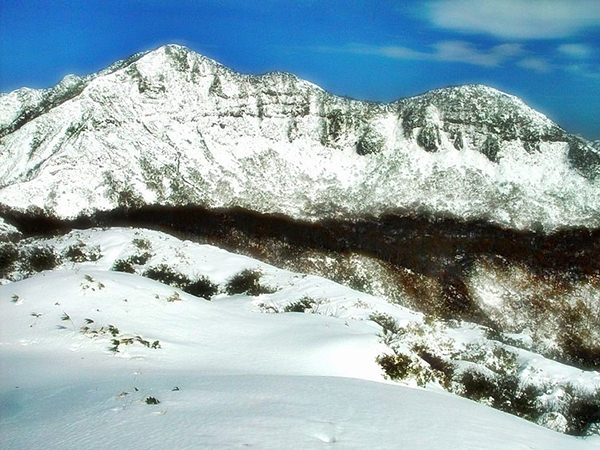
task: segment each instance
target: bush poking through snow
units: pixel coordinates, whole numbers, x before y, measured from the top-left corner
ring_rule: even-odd
[[[85,275],[84,276],[84,280],[81,284],[81,288],[84,290],[91,289],[91,291],[101,290],[105,288],[104,284],[100,282],[95,280],[94,278],[87,274]]]
[[[111,341],[112,345],[113,346],[109,347],[109,350],[115,353],[119,353],[119,349],[118,348],[121,343],[118,339],[112,339]]]
[[[42,247],[34,247],[28,250],[22,259],[21,264],[22,266],[22,270],[29,272],[39,272],[55,268],[60,262],[60,258],[55,254],[52,248],[46,246]]]
[[[162,348],[158,339],[152,342],[137,335],[134,336],[121,334],[120,330],[113,325],[103,326],[99,328],[91,328],[90,325],[95,321],[87,318],[83,320],[87,324],[80,327],[80,332],[85,335],[91,338],[110,337],[111,347],[110,345],[109,350],[114,353],[120,353],[119,347],[122,345],[131,345],[135,343],[138,343],[150,349],[158,349]],[[70,320],[70,316],[68,319],[63,318],[63,320]]]
[[[132,262],[128,259],[117,259],[113,264],[112,268],[110,268],[114,271],[129,273],[135,273],[135,269],[133,266]]]
[[[160,402],[157,398],[150,396],[148,397],[146,397],[145,402],[146,404],[151,405],[156,405],[160,403]]]
[[[492,396],[494,389],[493,382],[489,377],[474,369],[469,369],[462,373],[460,379],[460,383],[462,386],[462,395],[470,399],[478,401],[484,399],[488,399]]]
[[[392,380],[405,380],[412,379],[418,386],[425,387],[430,382],[434,381],[436,374],[420,360],[418,358],[414,358],[393,348],[393,354],[383,354],[377,357],[376,361],[382,368],[387,377]]]
[[[376,361],[382,368],[387,377],[393,380],[403,380],[409,376],[412,363],[412,360],[410,356],[400,353],[395,353],[393,354],[384,354],[377,357]]]
[[[226,286],[226,291],[228,295],[245,294],[255,290],[259,284],[261,274],[259,271],[255,270],[246,269],[229,279]]]
[[[296,312],[303,313],[308,310],[312,310],[313,306],[317,304],[317,300],[307,296],[305,296],[300,299],[285,306],[283,310],[285,312]]]
[[[480,401],[484,401],[497,409],[531,420],[535,420],[541,416],[544,412],[541,408],[538,398],[542,393],[540,388],[531,384],[523,385],[517,375],[504,373],[489,376],[472,369],[470,369],[462,373],[459,381],[462,386],[462,395],[473,400]]]
[[[144,238],[135,238],[132,240],[132,244],[141,250],[148,250],[152,247],[151,243],[148,239]]]
[[[142,252],[144,253],[135,254],[129,257],[127,260],[133,264],[139,265],[143,265],[147,263],[148,261],[152,256],[152,254],[148,252]]]
[[[436,376],[441,382],[445,388],[449,388],[455,369],[454,364],[445,360],[428,349],[422,346],[416,346],[411,350],[415,351],[420,358],[427,363]]]
[[[77,262],[96,261],[101,258],[102,255],[99,247],[94,247],[87,249],[85,242],[79,242],[70,246],[64,251],[63,256],[64,258],[73,262]]]
[[[182,300],[181,297],[178,292],[174,292],[172,295],[167,298],[167,302],[173,303],[174,302],[180,301]]]
[[[377,312],[370,315],[369,319],[382,327],[384,335],[398,335],[402,333],[403,329],[393,317],[387,314]]]
[[[13,243],[7,242],[9,243],[0,243],[0,277],[9,272],[12,267],[17,260],[19,255],[17,247]]]
[[[600,434],[600,388],[592,393],[586,393],[568,384],[565,390],[568,396],[567,404],[565,408],[564,415],[567,420],[567,434],[578,436],[584,436],[594,434]]]
[[[197,297],[200,297],[209,300],[215,295],[219,292],[219,286],[211,281],[207,276],[201,276],[196,280],[190,283],[182,289],[186,292]]]
[[[170,267],[165,264],[160,264],[162,265],[154,266],[149,268],[144,272],[144,276],[155,280],[168,285],[179,288],[184,288],[190,284],[190,279],[186,276],[176,271]]]
[[[501,376],[497,381],[497,393],[494,398],[493,406],[499,409],[529,420],[535,420],[543,414],[540,403],[538,399],[543,392],[538,386],[531,384],[523,385],[517,375]]]
[[[113,263],[112,270],[121,272],[130,273],[135,273],[136,271],[134,265],[145,265],[152,256],[152,254],[148,252],[143,252],[143,253],[132,255],[125,259],[118,259]]]
[[[214,283],[206,276],[201,276],[193,282],[185,275],[176,271],[165,264],[151,267],[146,270],[143,275],[147,277],[168,285],[179,288],[192,295],[209,300],[218,293],[219,289],[218,285]],[[120,266],[126,271],[134,268],[130,260],[121,260]]]
[[[73,262],[82,262],[87,260],[85,254],[83,250],[85,247],[85,243],[77,243],[79,244],[74,244],[68,247],[62,256],[67,259]]]
[[[262,275],[260,271],[258,270],[245,269],[228,280],[226,287],[226,291],[228,295],[245,294],[253,296],[257,296],[263,294],[273,293],[274,289],[263,285],[259,282]]]

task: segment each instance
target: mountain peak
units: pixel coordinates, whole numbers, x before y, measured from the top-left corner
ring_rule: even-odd
[[[166,44],[148,52],[144,53],[141,59],[144,60],[150,59],[160,64],[166,63],[180,70],[185,71],[190,69],[194,60],[202,61],[216,66],[225,67],[216,61],[192,50],[185,46],[177,44]]]
[[[587,142],[573,137],[515,97],[483,85],[452,86],[389,104],[368,103],[335,96],[293,75],[277,71],[261,75],[242,75],[181,45],[171,44],[119,61],[103,71],[84,77],[69,77],[51,90],[0,96],[0,111],[8,111],[0,138],[0,203],[13,207],[38,206],[59,216],[71,217],[88,210],[108,209],[129,204],[191,204],[211,207],[235,205],[260,212],[280,213],[304,219],[418,210],[427,214],[490,220],[509,227],[528,228],[541,224],[546,228],[600,223],[600,198],[593,182],[600,166],[600,155]],[[587,191],[589,203],[569,200]],[[565,195],[566,184],[573,193]]]
[[[488,86],[479,84],[471,84],[431,90],[421,95],[399,101],[403,109],[403,122],[405,133],[421,132],[425,129],[430,136],[423,139],[429,141],[425,148],[433,152],[438,149],[441,140],[434,136],[440,133],[436,130],[441,127],[451,135],[451,139],[457,149],[462,149],[464,145],[462,135],[464,126],[473,127],[483,153],[492,161],[496,161],[497,149],[488,151],[482,148],[490,146],[484,142],[520,140],[527,151],[538,151],[541,142],[567,140],[565,132],[545,116],[529,107],[519,98]],[[433,106],[438,111],[439,117],[438,122],[432,123],[427,110]]]

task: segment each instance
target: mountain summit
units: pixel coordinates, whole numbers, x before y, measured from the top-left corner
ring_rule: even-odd
[[[416,213],[470,220],[487,220],[513,229],[554,229],[575,226],[600,226],[600,152],[592,144],[569,134],[515,97],[485,86],[473,85],[444,88],[384,105],[337,97],[293,75],[276,72],[258,76],[240,74],[178,45],[167,45],[150,52],[138,54],[86,77],[68,76],[54,88],[43,90],[22,89],[0,96],[0,204],[9,209],[42,208],[47,215],[68,219],[84,213],[148,204],[235,207],[305,219],[372,216],[393,212],[405,215]]]

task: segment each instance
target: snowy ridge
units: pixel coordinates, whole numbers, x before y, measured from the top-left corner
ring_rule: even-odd
[[[95,260],[79,262],[66,260],[57,268],[0,287],[0,313],[4,319],[0,332],[0,365],[11,368],[0,380],[0,429],[4,449],[96,447],[98,441],[116,448],[230,448],[243,445],[277,449],[296,447],[311,449],[328,447],[392,449],[402,442],[403,448],[517,448],[562,449],[595,448],[597,436],[577,440],[447,393],[434,381],[425,383],[426,389],[409,388],[387,381],[375,357],[390,350],[383,328],[370,319],[373,312],[384,313],[406,330],[396,345],[409,350],[414,342],[456,354],[461,370],[478,365],[467,358],[471,350],[491,359],[498,344],[484,339],[481,328],[465,323],[456,328],[425,323],[422,315],[322,278],[286,271],[210,246],[191,243],[154,231],[130,229],[74,231],[58,238],[23,241],[22,246],[50,246],[62,253],[85,242],[84,252],[96,252]],[[144,251],[149,254],[145,267],[166,264],[189,276],[205,275],[220,285],[243,269],[260,269],[263,282],[275,291],[254,296],[219,292],[210,302],[141,276],[109,270],[116,261]],[[591,391],[600,386],[600,374],[566,366],[525,351],[505,347],[518,353],[519,374],[524,381],[546,385],[543,401],[560,403],[565,382]],[[320,300],[305,314],[284,311],[283,306],[308,296]],[[560,428],[560,414],[545,424]],[[415,378],[403,383],[416,387]]]
[[[109,74],[135,61],[147,52],[141,52],[121,61],[115,63],[97,73],[81,77],[73,74],[65,76],[55,87],[47,89],[32,89],[24,87],[9,93],[0,93],[0,137],[15,131],[23,124],[78,95],[87,85],[90,81],[97,77]]]
[[[568,134],[516,98],[487,87],[468,86],[443,89],[389,104],[374,104],[336,97],[293,75],[275,72],[260,76],[238,74],[181,46],[169,45],[113,65],[109,69],[81,79],[67,78],[55,90],[70,92],[46,108],[38,106],[49,96],[46,92],[22,90],[0,96],[0,114],[5,133],[0,142],[0,204],[22,211],[33,205],[61,218],[118,207],[145,204],[193,204],[210,207],[238,206],[260,212],[281,213],[296,218],[318,220],[327,217],[377,215],[391,211],[447,215],[466,220],[483,219],[514,228],[553,229],[572,226],[600,226],[599,152],[591,145]]]

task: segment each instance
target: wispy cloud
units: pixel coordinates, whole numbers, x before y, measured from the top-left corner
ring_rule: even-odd
[[[584,59],[590,57],[593,52],[591,47],[585,44],[577,43],[570,44],[565,44],[561,45],[557,48],[558,52],[565,56],[572,58],[580,59]]]
[[[582,55],[587,55],[586,46],[579,46],[571,48],[567,45],[558,47],[563,54],[572,54],[572,58],[579,57],[579,60],[570,62],[558,61],[554,58],[542,56],[534,53],[518,43],[507,43],[486,48],[482,48],[465,41],[441,41],[430,45],[430,51],[417,50],[406,46],[382,45],[352,44],[340,46],[321,46],[312,49],[320,52],[337,53],[349,53],[357,55],[366,55],[390,59],[405,60],[461,63],[493,69],[508,66],[518,67],[542,74],[558,71],[564,71],[588,77],[598,78],[600,69],[584,59]]]
[[[429,59],[430,55],[427,53],[414,50],[404,46],[381,46],[358,44],[351,44],[340,47],[320,47],[321,50],[367,55],[371,55],[395,59],[403,59],[422,60]]]
[[[521,60],[517,62],[517,66],[527,69],[533,70],[537,72],[544,73],[551,72],[552,68],[551,64],[544,59],[539,57],[529,57]]]
[[[574,63],[566,66],[563,68],[568,72],[577,75],[583,76],[590,79],[594,79],[600,81],[600,66],[594,66],[590,64],[582,63]]]
[[[521,44],[505,44],[494,46],[488,49],[480,49],[468,42],[462,41],[442,41],[431,45],[431,51],[415,50],[405,46],[383,46],[354,44],[341,47],[320,47],[318,50],[350,53],[376,56],[395,59],[434,61],[457,62],[486,67],[496,67],[508,60],[524,53]]]
[[[589,27],[600,27],[600,2],[596,0],[440,0],[435,0],[426,4],[425,8],[426,15],[431,22],[438,27],[466,33],[478,33],[487,34],[506,39],[546,39],[561,38],[572,36]]]
[[[504,44],[495,46],[487,50],[480,50],[468,42],[460,41],[443,41],[434,45],[436,51],[435,56],[437,60],[459,62],[488,67],[496,67],[512,57],[522,54],[523,50],[520,44]]]

